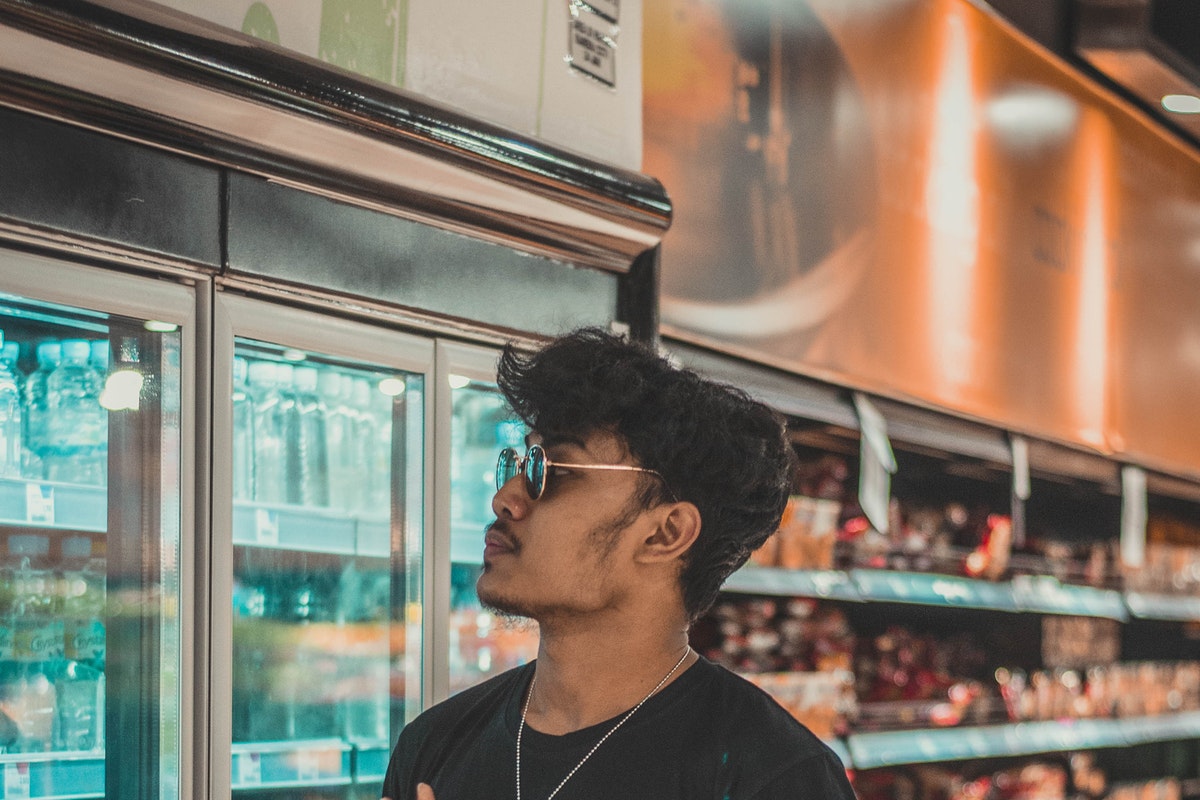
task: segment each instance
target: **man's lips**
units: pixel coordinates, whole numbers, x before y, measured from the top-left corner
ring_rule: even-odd
[[[506,553],[515,553],[517,549],[515,541],[506,533],[494,527],[490,527],[486,533],[484,543],[484,557]]]

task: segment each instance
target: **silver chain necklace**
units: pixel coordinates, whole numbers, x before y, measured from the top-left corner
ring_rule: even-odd
[[[546,800],[552,800],[568,781],[614,732],[623,725],[639,708],[660,690],[663,686],[675,673],[687,658],[691,651],[690,645],[679,660],[649,693],[620,719],[587,753],[563,779],[550,794]],[[529,704],[536,681],[536,670],[523,706],[516,741],[516,800],[521,800],[521,742]]]

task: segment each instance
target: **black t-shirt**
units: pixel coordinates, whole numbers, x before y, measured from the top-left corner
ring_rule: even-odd
[[[702,659],[651,699],[594,752],[556,796],[555,800],[853,800],[854,796],[838,756],[763,691],[721,667]],[[430,783],[438,800],[515,800],[515,747],[523,697],[534,670],[532,663],[499,675],[424,712],[401,732],[385,778],[383,795],[394,800],[414,800],[417,782]],[[546,735],[526,727],[522,737],[521,800],[546,800],[555,787],[620,718],[560,736]]]

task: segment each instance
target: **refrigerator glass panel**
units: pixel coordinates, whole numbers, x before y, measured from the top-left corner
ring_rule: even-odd
[[[485,530],[494,518],[491,502],[495,491],[495,467],[500,450],[510,446],[524,452],[526,427],[512,414],[495,385],[451,376],[452,405],[450,470],[451,566],[449,689],[452,694],[536,657],[538,636],[535,622],[503,616],[481,606],[474,587],[481,571]]]
[[[181,522],[181,332],[177,324],[133,319],[0,294],[0,700],[0,784],[5,798],[178,797],[180,724],[179,651],[179,569]]]
[[[233,580],[232,784],[234,791],[292,798],[301,787],[311,797],[378,797],[390,748],[403,724],[419,712],[421,699],[422,539],[425,389],[423,375],[239,338],[235,343],[232,404]]]

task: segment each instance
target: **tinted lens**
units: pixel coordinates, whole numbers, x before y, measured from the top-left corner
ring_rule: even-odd
[[[512,448],[505,448],[501,452],[496,465],[496,473],[495,477],[497,490],[501,489],[504,485],[515,476],[518,470],[518,465],[519,457],[516,451]]]
[[[525,474],[527,491],[532,499],[537,500],[544,491],[546,476],[546,459],[544,449],[539,445],[533,445],[528,450],[525,463]]]

